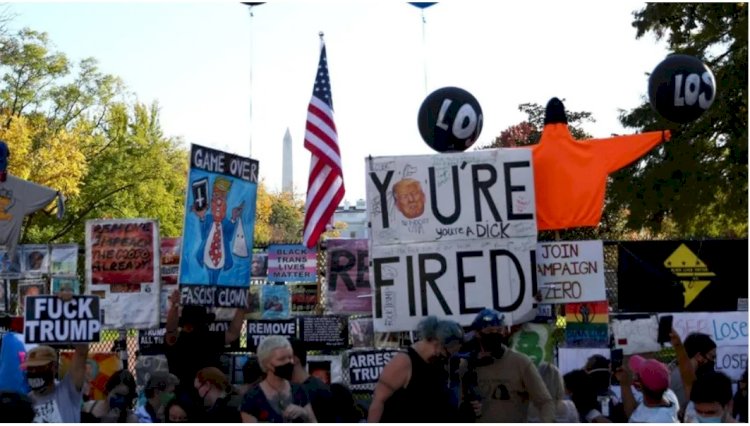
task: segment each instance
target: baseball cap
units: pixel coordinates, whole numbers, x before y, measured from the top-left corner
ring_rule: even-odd
[[[670,382],[670,374],[666,365],[654,359],[646,359],[638,355],[630,356],[628,364],[631,371],[638,375],[643,386],[652,391],[657,392],[666,390],[669,386]]]
[[[48,346],[40,345],[27,352],[24,362],[22,364],[22,368],[42,366],[51,363],[57,362],[57,352],[52,348]]]
[[[486,327],[497,326],[502,326],[505,324],[504,319],[504,315],[496,311],[491,309],[485,308],[480,311],[475,318],[470,326],[472,330],[480,330]]]

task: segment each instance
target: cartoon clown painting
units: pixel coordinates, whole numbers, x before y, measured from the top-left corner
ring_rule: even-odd
[[[218,284],[220,272],[232,269],[233,264],[231,246],[235,233],[236,224],[244,208],[244,202],[231,210],[231,217],[227,218],[228,207],[227,202],[229,193],[232,185],[232,180],[219,176],[214,179],[212,188],[210,206],[199,210],[193,205],[192,211],[198,216],[200,223],[200,232],[201,242],[196,253],[197,263],[207,271],[209,284]]]

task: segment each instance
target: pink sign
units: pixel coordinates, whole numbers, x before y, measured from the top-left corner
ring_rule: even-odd
[[[335,239],[327,241],[327,292],[330,310],[334,313],[349,314],[372,314],[372,292],[369,280],[369,256],[367,239]]]

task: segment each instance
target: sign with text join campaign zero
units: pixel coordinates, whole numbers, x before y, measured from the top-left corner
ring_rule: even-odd
[[[606,300],[604,269],[603,246],[602,241],[558,241],[537,243],[536,251],[536,268],[537,286],[542,295],[543,303],[557,304],[602,301]]]
[[[24,337],[26,343],[37,343],[42,344],[99,342],[101,326],[100,319],[99,298],[95,296],[74,296],[70,301],[65,301],[55,296],[30,296],[25,299],[24,326]]]
[[[480,310],[488,306],[504,313],[509,324],[517,321],[533,309],[533,259],[536,240],[535,196],[530,150],[510,149],[418,156],[366,158],[367,215],[371,225],[371,283],[374,291],[373,314],[375,331],[412,331],[422,318],[431,315],[454,320],[468,326]]]
[[[183,304],[222,307],[246,307],[251,272],[258,174],[258,161],[193,144],[191,148],[183,237],[179,267],[179,279]]]

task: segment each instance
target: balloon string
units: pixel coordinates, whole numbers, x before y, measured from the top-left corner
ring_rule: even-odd
[[[421,10],[422,24],[423,48],[423,67],[424,79],[425,95],[429,94],[428,93],[427,66],[427,62],[426,39],[426,20],[424,12],[424,9]]]

